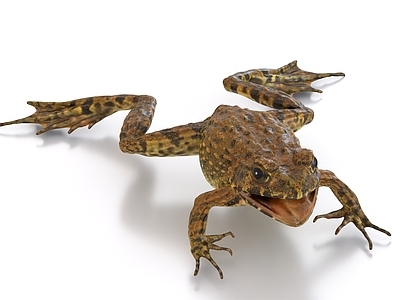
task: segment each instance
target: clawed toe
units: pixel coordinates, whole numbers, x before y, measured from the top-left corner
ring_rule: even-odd
[[[321,218],[331,219],[332,218],[339,218],[343,217],[344,218],[342,222],[335,231],[335,236],[339,233],[344,226],[351,222],[356,226],[358,230],[360,230],[363,235],[367,241],[371,251],[373,248],[373,244],[368,234],[365,229],[365,228],[369,227],[386,234],[386,235],[391,236],[390,232],[379,227],[371,223],[364,213],[361,208],[355,211],[345,209],[343,206],[343,208],[333,212],[316,216],[313,221],[314,222]]]
[[[209,261],[217,270],[221,279],[223,279],[223,273],[221,269],[211,256],[209,250],[227,251],[230,255],[234,255],[231,249],[226,247],[222,247],[214,244],[216,242],[222,239],[227,236],[235,237],[232,232],[227,232],[223,234],[213,235],[205,235],[192,240],[191,242],[192,246],[191,252],[195,259],[196,263],[195,271],[194,272],[194,277],[198,274],[200,267],[200,258],[203,257]]]

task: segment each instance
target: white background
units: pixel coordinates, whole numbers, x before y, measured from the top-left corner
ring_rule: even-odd
[[[315,121],[298,132],[303,146],[314,150],[321,168],[331,169],[356,192],[365,212],[374,223],[392,232],[392,238],[368,229],[374,245],[370,252],[362,235],[350,223],[337,237],[333,234],[341,220],[320,220],[314,224],[310,221],[300,228],[290,228],[274,221],[252,208],[214,208],[210,215],[208,233],[219,233],[232,230],[237,237],[223,239],[219,244],[233,248],[234,255],[214,252],[213,256],[224,271],[225,278],[220,280],[214,268],[203,259],[199,276],[193,277],[194,264],[187,237],[187,221],[194,197],[211,188],[202,176],[197,157],[167,158],[149,158],[121,153],[118,148],[118,134],[126,112],[120,112],[102,121],[90,130],[80,129],[70,136],[63,129],[38,136],[34,134],[40,127],[35,125],[16,125],[0,129],[0,299],[135,299],[158,299],[169,295],[181,299],[398,299],[399,239],[399,154],[398,36],[399,23],[395,1],[365,1],[359,6],[350,1],[231,1],[86,1],[9,1],[0,3],[0,120],[4,121],[26,116],[35,110],[25,104],[28,100],[63,101],[89,96],[126,93],[154,95],[159,103],[151,130],[203,120],[221,103],[261,109],[259,105],[223,90],[222,79],[235,72],[262,67],[277,68],[297,58],[301,69],[318,72],[346,72],[345,78],[332,84],[330,80],[317,82],[314,86],[324,88],[324,94],[303,95],[302,100],[315,111]],[[337,209],[341,206],[328,189],[321,189],[313,216]]]

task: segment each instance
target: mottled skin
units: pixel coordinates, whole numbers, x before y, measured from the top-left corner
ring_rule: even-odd
[[[232,254],[231,249],[218,246],[213,243],[229,235],[233,237],[231,232],[214,235],[205,235],[209,210],[215,206],[241,206],[250,205],[273,218],[290,226],[300,226],[307,220],[313,211],[319,186],[328,186],[343,206],[339,210],[315,217],[314,221],[320,218],[343,218],[343,223],[336,229],[335,235],[349,222],[353,222],[366,238],[372,250],[372,243],[364,228],[371,227],[388,235],[389,232],[372,224],[362,210],[355,194],[330,171],[318,169],[316,159],[311,150],[302,148],[294,132],[313,120],[313,111],[294,98],[293,94],[300,92],[322,92],[311,87],[312,81],[331,76],[344,76],[344,73],[313,73],[301,70],[295,61],[278,69],[259,69],[235,74],[224,79],[224,87],[228,90],[275,109],[263,112],[222,105],[217,108],[212,116],[202,121],[146,134],[151,123],[157,101],[151,96],[123,95],[94,97],[65,102],[27,102],[36,108],[36,112],[30,116],[10,122],[0,123],[1,126],[19,123],[37,123],[43,126],[37,135],[53,129],[69,127],[69,133],[82,126],[90,127],[105,117],[119,110],[131,110],[125,120],[120,133],[120,147],[123,152],[154,156],[199,155],[201,166],[205,177],[215,189],[200,195],[196,198],[190,215],[188,231],[192,253],[196,261],[194,276],[198,274],[201,256],[209,260],[223,278],[222,271],[211,256],[209,250],[224,250]]]

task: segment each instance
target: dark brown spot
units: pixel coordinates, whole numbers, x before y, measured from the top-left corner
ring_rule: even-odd
[[[269,70],[263,69],[261,71],[265,77],[269,77]]]
[[[341,197],[345,197],[346,193],[342,188],[338,190],[338,195]]]
[[[253,88],[250,92],[250,94],[251,98],[257,102],[259,101],[260,97],[260,93],[259,89],[255,88]]]
[[[148,130],[148,126],[142,125],[143,126],[139,126],[138,130],[142,133],[145,134],[147,131]]]
[[[282,98],[277,98],[276,100],[275,98],[272,104],[273,108],[277,109],[281,109],[285,107],[284,106],[283,103]]]
[[[91,114],[90,107],[90,106],[83,105],[81,106],[82,110],[82,114],[84,115],[88,115]]]
[[[147,144],[144,139],[139,139],[139,143],[141,150],[141,152],[145,153],[147,150]]]
[[[189,123],[188,125],[193,131],[197,133],[201,133],[202,132],[204,128],[203,123],[205,122],[202,122],[198,123]]]
[[[124,96],[117,96],[115,99],[115,101],[119,103],[120,104],[122,104],[125,98]]]
[[[184,138],[180,136],[178,132],[170,131],[172,130],[165,130],[167,131],[162,131],[162,133],[166,138],[170,140],[171,143],[177,147],[181,144],[180,143]]]
[[[230,87],[232,92],[237,93],[238,84],[235,83],[231,83]]]
[[[174,147],[168,147],[167,150],[168,153],[170,154],[174,152]]]
[[[93,97],[88,97],[90,98],[86,98],[83,104],[84,105],[88,106],[92,105],[93,101],[94,101]]]
[[[252,77],[249,81],[255,84],[260,85],[262,84],[262,79],[255,77],[253,79]]]
[[[238,203],[240,200],[240,196],[236,196],[235,198],[227,202],[227,206],[233,206],[237,204],[238,204]]]

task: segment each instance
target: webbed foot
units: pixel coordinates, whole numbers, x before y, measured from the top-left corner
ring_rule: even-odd
[[[227,236],[234,237],[233,233],[229,231],[223,234],[213,235],[203,235],[199,237],[191,239],[191,250],[192,254],[195,259],[196,263],[196,267],[194,273],[194,277],[198,274],[200,266],[200,258],[203,257],[207,259],[217,270],[221,279],[223,279],[223,272],[217,264],[213,259],[209,251],[212,250],[221,250],[226,251],[233,255],[231,248],[221,247],[213,243],[222,239]]]
[[[331,219],[332,218],[339,218],[343,217],[344,218],[342,222],[335,231],[335,236],[339,233],[344,226],[351,222],[359,229],[364,236],[368,242],[370,251],[373,247],[373,244],[368,234],[365,229],[366,227],[370,227],[385,234],[391,237],[391,233],[371,223],[364,213],[360,207],[355,207],[354,209],[350,209],[343,206],[341,209],[334,211],[330,213],[319,215],[314,218],[313,222],[321,218]]]
[[[115,96],[106,96],[92,97],[63,102],[47,102],[29,101],[28,104],[36,108],[36,112],[30,116],[12,121],[8,122],[0,123],[0,126],[23,123],[35,123],[43,126],[44,127],[35,134],[40,134],[53,129],[64,128],[70,128],[68,133],[72,133],[76,128],[87,126],[90,128],[99,121],[119,110],[132,109],[138,101],[139,96],[129,95],[119,95]]]

